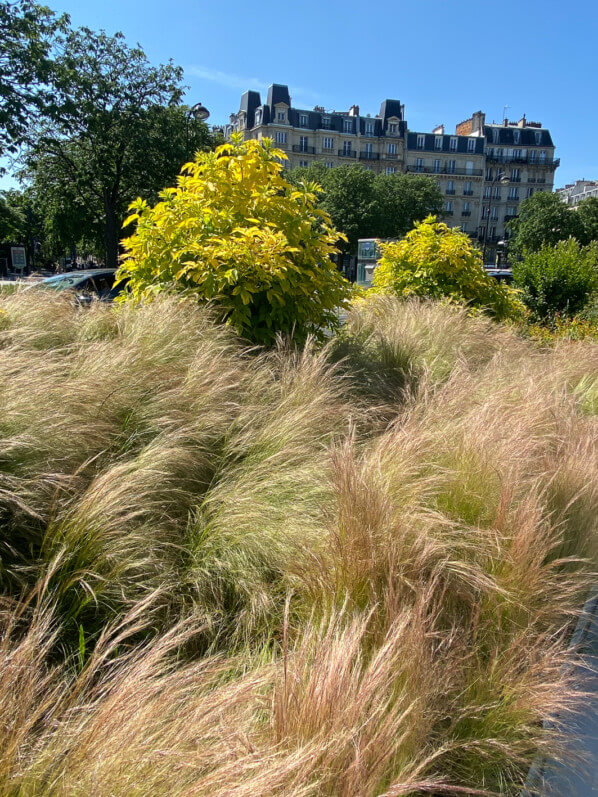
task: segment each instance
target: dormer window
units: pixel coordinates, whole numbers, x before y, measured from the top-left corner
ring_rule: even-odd
[[[468,152],[475,152],[475,150],[476,144],[475,139],[471,138],[469,139],[468,140]]]
[[[262,119],[262,112],[261,110],[257,110],[255,114],[255,125],[261,125]]]
[[[353,127],[352,120],[347,119],[343,119],[343,132],[347,133],[351,133],[353,129]]]
[[[417,148],[420,149],[424,149],[425,143],[425,136],[423,135],[418,135],[417,138]]]
[[[498,142],[499,144],[499,131],[497,128],[493,128],[492,133],[493,143],[497,144]]]
[[[458,141],[456,137],[451,137],[450,140],[450,150],[452,151],[456,151],[457,149],[457,145]]]
[[[520,130],[517,129],[513,131],[514,139],[514,143],[516,144],[520,144],[521,139],[521,135]]]
[[[285,122],[286,117],[286,113],[283,111],[278,111],[277,114],[277,121],[283,123]]]
[[[322,117],[322,128],[325,129],[330,129],[331,127],[331,118],[329,117]]]
[[[365,126],[365,134],[368,135],[373,135],[374,133],[374,122],[372,121],[366,121]]]
[[[540,145],[541,143],[541,132],[539,131],[535,131],[535,143],[536,145]]]
[[[308,125],[308,116],[305,114],[300,114],[299,119],[299,125],[302,127],[307,127]]]
[[[441,136],[436,136],[435,139],[435,149],[438,150],[442,150],[443,144],[443,137]]]
[[[389,126],[389,133],[392,134],[396,134],[397,132],[398,125],[395,123],[390,123]]]

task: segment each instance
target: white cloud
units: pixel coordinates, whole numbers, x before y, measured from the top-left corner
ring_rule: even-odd
[[[255,77],[247,77],[210,68],[198,65],[193,65],[185,67],[186,74],[206,80],[228,88],[242,91],[251,90],[266,92],[270,84]],[[317,102],[320,96],[317,93],[305,88],[291,86],[289,89],[291,96],[295,101],[300,100],[307,102]]]

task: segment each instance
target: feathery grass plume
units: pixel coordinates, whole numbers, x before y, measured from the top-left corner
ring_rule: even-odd
[[[252,351],[205,310],[171,297],[140,306],[78,308],[50,296],[47,303],[19,295],[0,299],[7,319],[0,347],[0,687],[0,792],[30,794],[365,795],[518,793],[536,751],[563,757],[566,745],[559,722],[586,698],[573,682],[568,643],[596,565],[598,529],[598,429],[595,408],[597,345],[588,341],[562,343],[549,350],[517,338],[511,330],[451,306],[376,297],[352,312],[342,344]],[[351,352],[339,362],[338,352],[349,340]]]

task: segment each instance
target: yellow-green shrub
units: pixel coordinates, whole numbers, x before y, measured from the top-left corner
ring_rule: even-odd
[[[477,307],[486,309],[499,318],[509,317],[520,313],[521,306],[514,292],[499,283],[485,272],[480,251],[475,248],[466,234],[437,221],[433,215],[418,224],[400,241],[379,244],[383,255],[374,273],[373,290],[384,293],[389,292],[403,297],[418,296],[437,299],[447,297]]]
[[[350,287],[329,258],[337,250],[334,243],[342,237],[332,226],[327,214],[315,206],[314,186],[293,187],[283,178],[281,161],[287,157],[267,139],[260,142],[237,137],[214,152],[198,152],[194,161],[185,166],[176,187],[163,190],[160,201],[153,209],[140,199],[130,207],[134,211],[125,224],[137,221],[136,232],[125,241],[126,253],[119,275],[129,278],[130,295],[145,300],[164,290],[184,291],[219,308],[224,318],[245,337],[261,343],[271,343],[279,332],[292,333],[301,341],[309,334],[320,335],[323,328],[337,325],[337,309],[349,295]]]

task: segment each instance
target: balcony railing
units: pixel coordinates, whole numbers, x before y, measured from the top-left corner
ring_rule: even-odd
[[[517,214],[506,214],[504,217],[504,221],[505,223],[511,221],[516,218],[517,218]]]
[[[509,180],[511,182],[521,182],[521,178],[519,177],[510,177]]]
[[[467,217],[471,216],[471,211],[465,210],[464,209],[461,213],[462,218],[463,217]]]
[[[465,176],[482,176],[483,172],[482,169],[470,169],[443,167],[436,168],[432,167],[412,165],[407,165],[406,170],[407,172],[431,174],[445,174]]]
[[[396,153],[388,153],[388,152],[384,154],[385,159],[391,160],[395,160],[398,158],[398,154]]]
[[[341,149],[342,150],[338,150],[338,157],[356,158],[357,154],[357,152],[353,150],[349,150]]]
[[[447,189],[446,192],[447,195],[455,195],[455,189]]]
[[[472,191],[474,190],[464,190],[463,194],[465,195],[463,196],[472,196],[474,192]]]
[[[443,215],[448,216],[453,216],[454,211],[452,210],[446,210],[446,209],[442,211]]]
[[[311,146],[305,146],[300,144],[298,145],[293,145],[292,149],[294,153],[315,154],[315,147]]]
[[[514,163],[529,164],[537,166],[547,166],[557,168],[560,164],[560,158],[546,158],[543,160],[536,158],[531,158],[529,154],[525,156],[518,157],[514,156],[491,154],[486,153],[486,157],[487,161],[502,163]]]
[[[381,154],[367,151],[359,151],[359,160],[379,160]]]

